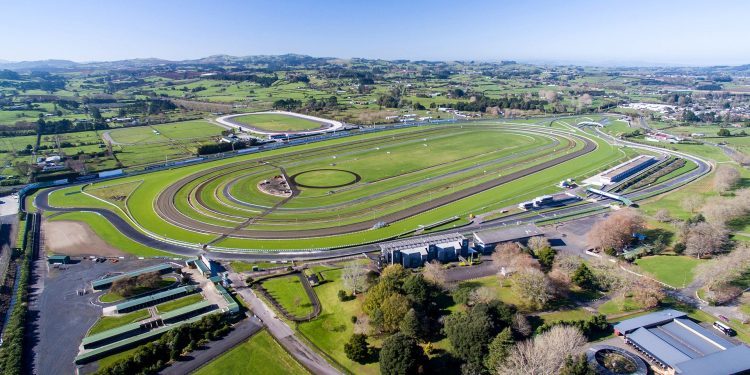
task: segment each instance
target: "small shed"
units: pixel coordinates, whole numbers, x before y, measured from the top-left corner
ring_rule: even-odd
[[[70,262],[70,257],[66,255],[52,255],[48,257],[48,263],[51,264],[69,264]]]

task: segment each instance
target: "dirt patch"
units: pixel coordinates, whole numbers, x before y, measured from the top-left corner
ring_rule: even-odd
[[[74,221],[45,221],[43,233],[46,248],[49,253],[61,254],[75,256],[88,255],[111,256],[121,256],[128,255],[109,245],[102,239],[85,223]]]
[[[284,176],[278,175],[270,179],[259,182],[257,186],[259,190],[267,194],[282,197],[292,197],[292,191],[286,180]]]

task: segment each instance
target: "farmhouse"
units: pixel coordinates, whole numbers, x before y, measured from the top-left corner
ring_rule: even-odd
[[[473,250],[469,249],[468,241],[462,234],[444,234],[433,236],[413,239],[409,239],[381,244],[381,255],[385,263],[392,264],[400,264],[406,268],[413,268],[422,266],[426,262],[436,260],[443,262],[457,261],[461,257],[468,256]]]
[[[477,232],[473,232],[473,241],[475,250],[483,254],[488,254],[492,252],[498,244],[509,242],[524,242],[532,237],[542,235],[543,233],[535,224],[528,224],[527,225],[511,227],[506,229]]]
[[[622,321],[614,326],[616,334],[623,337],[626,343],[650,360],[656,373],[672,375],[677,374],[738,374],[750,370],[750,347],[743,345],[736,345],[694,322],[688,318],[686,313],[669,309]]]

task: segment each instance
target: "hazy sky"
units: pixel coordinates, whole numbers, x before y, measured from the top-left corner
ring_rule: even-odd
[[[382,58],[386,59],[483,60],[561,61],[599,63],[652,63],[694,65],[750,63],[750,1],[709,0],[587,1],[564,0],[546,1],[485,1],[465,0],[453,1],[279,0],[273,1],[177,0],[63,0],[0,0],[0,60],[68,59],[78,61],[94,61],[154,57],[169,59],[197,58],[215,54],[245,55],[297,53],[317,56]]]

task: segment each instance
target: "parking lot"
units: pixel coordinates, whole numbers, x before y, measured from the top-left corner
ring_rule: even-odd
[[[29,314],[29,344],[26,350],[28,365],[31,372],[39,374],[70,374],[75,373],[74,359],[82,339],[90,328],[101,315],[101,307],[96,305],[96,299],[102,293],[92,294],[88,285],[90,281],[101,277],[108,273],[124,272],[164,262],[163,260],[139,260],[99,263],[89,260],[76,260],[76,264],[62,265],[57,268],[47,266],[46,260],[43,256],[34,266],[34,277],[30,291]],[[80,296],[77,291],[89,288],[89,293]],[[33,353],[45,353],[38,356]]]

